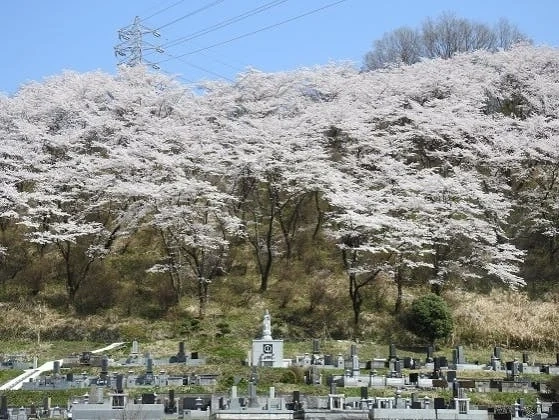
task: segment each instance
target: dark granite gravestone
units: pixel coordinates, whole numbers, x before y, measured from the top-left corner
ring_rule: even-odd
[[[457,377],[457,372],[454,370],[448,370],[447,373],[447,382],[449,383],[453,383]]]
[[[455,380],[452,384],[453,394],[453,398],[459,398],[460,394],[460,382],[456,381]]]
[[[559,402],[553,402],[551,405],[548,418],[559,418]]]
[[[122,374],[117,374],[116,376],[116,380],[115,389],[117,393],[122,393],[123,391],[124,385],[123,387],[124,381],[124,375]]]
[[[141,403],[144,404],[155,404],[155,394],[151,393],[142,393],[141,399]]]
[[[396,360],[394,364],[394,373],[396,377],[401,377],[402,363],[400,360]]]
[[[445,398],[437,397],[435,398],[434,399],[434,404],[433,402],[434,409],[446,409],[446,403],[444,399]]]
[[[320,354],[320,340],[316,339],[313,339],[313,354],[318,355],[316,354]]]
[[[203,396],[190,396],[188,397],[183,397],[182,404],[183,410],[190,410],[192,411],[197,410],[202,411],[206,411],[211,404],[211,399],[207,397]],[[241,402],[241,406],[242,404],[245,402]]]
[[[427,347],[426,358],[426,363],[430,363],[433,362],[433,358],[434,350],[433,346],[429,346]]]
[[[165,413],[171,414],[177,412],[177,406],[173,389],[168,390],[168,398],[165,404],[165,410],[164,408]]]
[[[180,341],[182,342],[179,342],[179,346],[178,353],[169,359],[169,363],[185,363],[186,361],[185,345],[184,341]]]
[[[0,419],[9,419],[8,409],[7,400],[7,396],[3,395],[0,398]]]
[[[367,400],[368,398],[368,388],[366,386],[362,386],[360,389],[360,393],[362,401],[363,400]]]

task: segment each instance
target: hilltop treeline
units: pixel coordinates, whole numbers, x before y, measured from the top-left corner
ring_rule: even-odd
[[[210,82],[195,89],[139,67],[121,69],[116,76],[100,73],[66,73],[23,86],[14,96],[0,98],[0,278],[4,299],[46,296],[46,290],[60,290],[56,300],[85,315],[120,305],[129,315],[152,308],[160,313],[179,305],[183,296],[195,296],[199,315],[204,316],[210,296],[225,286],[232,292],[281,290],[279,307],[304,291],[310,312],[322,302],[333,279],[342,280],[345,305],[351,308],[351,323],[357,328],[379,279],[396,284],[395,311],[399,311],[407,287],[421,285],[438,293],[458,287],[485,292],[495,287],[524,288],[535,295],[553,291],[558,269],[559,176],[559,50],[521,45],[509,51],[468,53],[447,60],[437,59],[398,68],[362,73],[350,67],[337,65],[275,74],[250,72],[239,75],[235,83]]]

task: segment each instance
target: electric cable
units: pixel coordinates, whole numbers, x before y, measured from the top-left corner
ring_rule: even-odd
[[[174,20],[157,28],[156,31],[158,31],[171,25],[184,19],[188,17],[190,17],[200,12],[210,8],[214,6],[223,2],[225,0],[216,0],[211,3],[201,7],[193,11]]]
[[[169,6],[162,9],[146,17],[141,19],[141,21],[147,20],[159,14],[164,12],[173,7],[185,1],[186,0],[179,0]]]
[[[218,73],[203,67],[187,61],[179,57],[175,57],[168,53],[164,54],[170,57],[172,57],[168,60],[177,59],[191,67],[195,68],[209,74],[213,75],[230,82],[234,82],[235,81],[230,78],[222,75]]]
[[[204,35],[227,26],[264,11],[288,1],[289,0],[275,0],[241,14],[225,20],[206,28],[180,38],[168,42],[162,45],[163,48],[170,48]]]
[[[318,12],[342,3],[349,0],[339,0],[334,2],[327,4],[319,8],[314,9],[299,15],[295,16],[265,27],[246,33],[224,41],[220,42],[201,48],[176,56],[172,58],[160,61],[156,64],[159,64],[183,57],[189,55],[195,54],[209,49],[224,45],[249,36],[271,29]]]

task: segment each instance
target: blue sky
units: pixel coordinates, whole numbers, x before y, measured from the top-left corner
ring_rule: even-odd
[[[249,68],[270,72],[289,70],[347,60],[360,67],[364,55],[383,34],[404,25],[418,27],[426,17],[436,17],[447,10],[459,16],[493,25],[501,16],[515,24],[537,43],[559,47],[559,30],[556,25],[559,14],[559,0],[483,0],[341,0],[288,0],[284,1],[254,0],[4,0],[0,14],[0,26],[4,34],[0,72],[0,92],[12,95],[22,83],[58,74],[65,70],[84,72],[98,70],[115,73],[117,65],[113,47],[119,43],[117,31],[133,23],[137,15],[144,30],[157,29],[161,37],[144,34],[143,39],[154,46],[171,44],[176,40],[184,40],[160,53],[145,51],[145,58],[160,65],[161,71],[180,76],[182,82],[195,82],[201,79],[234,79],[237,74]],[[276,5],[230,25],[223,26],[234,18],[269,4]]]

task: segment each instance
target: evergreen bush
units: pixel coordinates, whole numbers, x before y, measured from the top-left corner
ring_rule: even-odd
[[[453,321],[451,312],[446,303],[440,296],[431,293],[418,298],[413,301],[407,315],[407,328],[416,335],[427,340],[430,344],[434,344],[436,340],[449,337],[453,329]]]

